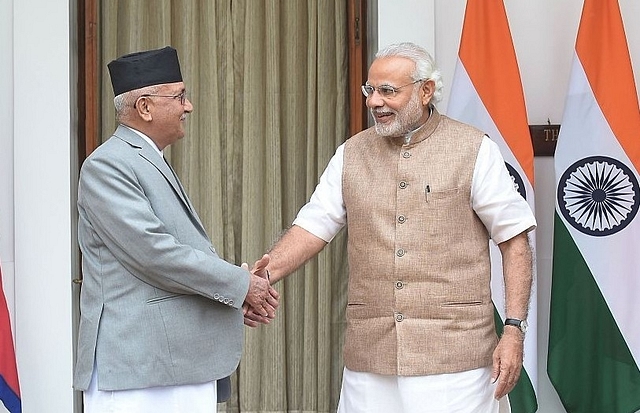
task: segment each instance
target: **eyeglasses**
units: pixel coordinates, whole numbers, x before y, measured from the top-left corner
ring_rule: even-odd
[[[139,96],[138,99],[144,97],[162,97],[166,98],[179,99],[180,103],[180,104],[184,106],[187,99],[187,92],[183,90],[180,94],[176,95],[170,95],[148,94],[144,94]],[[136,106],[134,102],[134,109],[135,107]],[[136,102],[137,104],[137,99]]]
[[[397,94],[399,90],[405,87],[427,80],[428,79],[419,79],[412,82],[398,87],[394,87],[389,85],[382,85],[377,87],[367,84],[362,85],[361,88],[363,95],[368,98],[377,90],[382,98],[394,98]]]

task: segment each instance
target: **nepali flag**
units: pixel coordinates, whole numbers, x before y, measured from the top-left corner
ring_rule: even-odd
[[[8,310],[6,300],[2,286],[2,273],[0,267],[0,400],[10,413],[20,413],[22,412],[18,377],[13,342],[13,338]]]

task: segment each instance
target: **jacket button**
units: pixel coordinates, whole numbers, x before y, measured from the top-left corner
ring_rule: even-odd
[[[400,290],[401,289],[404,287],[404,283],[401,281],[397,281],[395,284],[396,289]]]
[[[234,302],[234,300],[230,299],[228,304],[231,306],[233,306]]]
[[[401,189],[405,189],[408,185],[407,182],[403,181],[402,180],[399,184],[399,188]]]
[[[227,298],[226,297],[223,301],[224,304],[229,304],[229,301],[231,301]]]
[[[401,248],[397,250],[396,255],[399,257],[403,257],[405,254],[405,250]]]
[[[217,300],[221,297],[220,296],[218,293],[214,293],[213,298]]]
[[[404,156],[402,157],[406,159],[410,158],[411,155],[409,151],[405,151],[406,152],[403,152],[402,156]]]
[[[402,322],[404,318],[404,317],[402,313],[397,313],[395,316],[396,323],[397,322]]]
[[[398,216],[398,220],[397,218],[398,223],[402,224],[405,223],[406,219],[407,218],[403,215]]]

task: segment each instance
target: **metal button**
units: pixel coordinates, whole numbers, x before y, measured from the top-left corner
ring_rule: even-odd
[[[395,284],[396,289],[400,290],[401,289],[404,287],[404,283],[401,281],[397,281]]]
[[[407,218],[403,215],[402,215],[398,216],[398,217],[397,221],[401,224],[405,223],[406,219]]]
[[[234,302],[234,300],[230,299],[228,304],[231,306],[233,306]]]
[[[214,293],[213,298],[217,300],[219,299],[220,295],[218,293]]]
[[[402,313],[397,313],[395,316],[396,323],[397,322],[402,322],[404,318],[404,317]]]
[[[401,189],[405,189],[408,185],[405,181],[401,181],[399,184],[399,186]]]
[[[410,158],[411,155],[409,151],[404,151],[402,155],[404,159]]]
[[[401,248],[397,250],[396,254],[399,258],[400,257],[404,256],[406,251],[403,249]]]
[[[223,301],[224,304],[229,304],[229,299],[227,298],[226,297]]]

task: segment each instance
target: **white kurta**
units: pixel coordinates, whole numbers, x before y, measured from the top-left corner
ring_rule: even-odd
[[[216,381],[199,384],[158,387],[142,389],[114,391],[98,391],[96,368],[94,367],[90,386],[84,393],[84,413],[91,413],[215,413],[217,409],[217,394]]]
[[[422,376],[390,376],[368,373],[356,372],[344,369],[341,394],[337,413],[499,413],[500,403],[494,397],[496,384],[490,382],[491,368],[486,367],[459,373]]]

